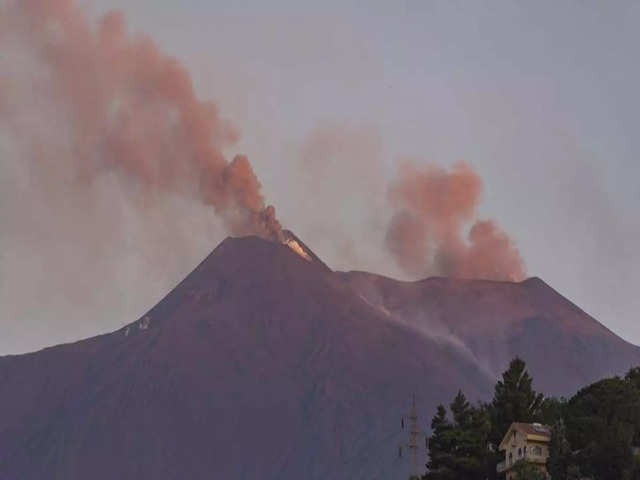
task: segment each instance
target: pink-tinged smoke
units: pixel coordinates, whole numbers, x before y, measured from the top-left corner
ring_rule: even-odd
[[[233,234],[255,234],[274,239],[281,239],[281,230],[273,207],[265,205],[260,184],[247,158],[239,155],[228,162],[222,151],[236,142],[238,135],[236,129],[220,117],[214,103],[198,101],[189,74],[180,62],[160,51],[156,44],[146,36],[129,36],[122,13],[108,13],[94,27],[73,0],[10,0],[5,7],[0,6],[0,46],[4,52],[18,51],[32,62],[23,69],[17,69],[9,79],[14,83],[0,82],[0,121],[21,124],[21,135],[33,136],[32,145],[45,144],[26,153],[35,164],[49,163],[51,168],[68,168],[72,173],[74,185],[90,185],[100,176],[116,174],[151,201],[156,194],[169,193],[191,196],[212,207]],[[60,124],[50,127],[62,133],[61,148],[48,148],[44,139],[37,138],[41,130],[28,131],[33,122],[20,117],[20,104],[12,111],[12,93],[26,77],[32,84],[41,86],[44,91],[34,93],[34,98],[48,98],[43,108],[54,108]]]
[[[513,242],[506,233],[502,231],[494,221],[475,219],[482,192],[482,180],[470,166],[464,163],[454,166],[450,171],[434,166],[420,167],[407,163],[402,166],[398,176],[389,188],[389,199],[395,211],[386,233],[386,245],[400,267],[411,275],[442,275],[452,277],[518,281],[525,277],[524,265],[519,253]]]

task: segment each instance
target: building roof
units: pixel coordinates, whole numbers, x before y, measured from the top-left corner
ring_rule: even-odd
[[[499,446],[499,450],[502,450],[506,448],[504,445],[512,431],[518,431],[524,434],[527,440],[545,443],[549,443],[551,436],[551,429],[549,426],[538,423],[523,423],[515,422],[510,425]]]

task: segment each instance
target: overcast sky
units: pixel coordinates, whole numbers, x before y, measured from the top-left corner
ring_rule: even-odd
[[[115,7],[125,12],[132,30],[148,33],[167,52],[180,58],[191,72],[199,97],[216,101],[222,114],[239,127],[243,135],[230,153],[247,153],[257,172],[268,201],[276,205],[282,222],[301,236],[330,266],[340,269],[362,269],[395,276],[401,275],[380,247],[367,216],[385,194],[385,179],[404,158],[447,166],[462,160],[473,165],[485,181],[481,216],[495,218],[516,241],[530,274],[540,277],[623,338],[640,345],[640,255],[636,252],[640,241],[640,147],[638,131],[640,68],[637,49],[640,44],[640,3],[571,1],[505,2],[408,1],[404,2],[313,2],[255,1],[81,0],[96,15]],[[64,295],[46,303],[23,293],[36,271],[47,282],[47,273],[34,268],[22,283],[7,276],[16,265],[32,261],[24,251],[0,263],[0,313],[6,335],[0,335],[0,354],[24,351],[113,329],[138,317],[186,273],[225,235],[220,229],[199,227],[199,233],[185,239],[184,251],[166,265],[152,268],[137,257],[117,269],[118,285],[100,284],[101,293],[80,307]],[[322,134],[337,138],[338,147],[305,165],[309,145]],[[188,231],[189,205],[169,208]],[[385,174],[376,179],[366,166],[370,163]],[[7,176],[9,161],[5,158],[3,174]],[[311,181],[302,168],[312,170]]]

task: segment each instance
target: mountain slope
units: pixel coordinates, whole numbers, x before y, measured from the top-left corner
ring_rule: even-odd
[[[284,246],[251,237],[225,240],[201,265],[143,318],[114,333],[32,354],[0,358],[0,478],[34,479],[233,478],[259,479],[314,478],[402,478],[404,465],[396,456],[401,437],[399,420],[415,391],[421,411],[431,412],[439,399],[451,397],[460,386],[476,399],[490,394],[491,380],[451,344],[434,340],[386,318],[350,290],[339,276],[320,265],[306,260]]]
[[[287,234],[298,245],[279,245],[253,237],[226,239],[187,278],[139,320],[113,333],[25,355],[0,358],[0,479],[209,479],[345,479],[406,478],[405,459],[398,459],[398,447],[406,438],[399,421],[415,392],[421,415],[432,416],[437,403],[449,401],[460,387],[473,399],[489,399],[497,371],[501,371],[512,354],[521,353],[532,367],[536,383],[557,394],[606,371],[624,372],[630,362],[640,364],[639,348],[627,344],[536,279],[519,284],[438,279],[408,283],[364,273],[333,273],[292,233]],[[426,429],[429,418],[422,418],[421,426]]]
[[[562,296],[538,278],[531,278],[520,283],[439,278],[430,278],[416,282],[402,282],[363,272],[342,273],[344,279],[381,310],[397,321],[433,335],[443,336],[461,344],[490,375],[497,376],[503,371],[510,359],[517,355],[526,361],[539,389],[549,394],[570,395],[583,386],[605,376],[624,373],[632,366],[640,364],[640,348],[624,341]]]

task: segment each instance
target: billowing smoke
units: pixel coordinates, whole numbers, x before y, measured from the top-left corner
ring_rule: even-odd
[[[219,114],[214,104],[197,100],[188,72],[177,60],[166,55],[147,37],[128,33],[122,14],[110,13],[94,22],[71,0],[0,0],[0,314],[3,324],[0,353],[23,351],[114,329],[144,312],[191,270],[226,234],[252,234],[283,240],[273,207],[265,205],[258,180],[246,156],[226,156],[239,138],[237,130]],[[340,125],[322,128],[292,160],[280,190],[287,190],[288,219],[313,247],[324,244],[331,265],[388,270],[386,252],[381,251],[390,206],[385,200],[386,178],[381,139],[376,130],[350,129]],[[515,271],[499,252],[512,248],[508,238],[491,223],[477,223],[466,239],[465,224],[473,220],[481,186],[478,180],[469,205],[449,224],[426,207],[445,194],[420,199],[421,185],[402,195],[403,176],[392,188],[393,226],[387,236],[395,259],[412,275],[441,274],[488,277],[486,271]]]
[[[122,14],[107,13],[94,28],[82,10],[71,0],[9,0],[0,10],[0,49],[6,57],[0,89],[0,120],[6,135],[19,135],[29,139],[20,154],[24,161],[37,165],[46,164],[48,169],[67,169],[71,188],[89,186],[99,178],[114,174],[123,182],[140,191],[148,202],[165,192],[190,196],[211,207],[233,234],[255,234],[274,239],[281,239],[281,229],[272,206],[265,206],[260,184],[247,158],[239,155],[228,162],[222,151],[236,141],[238,133],[229,123],[220,117],[213,103],[198,101],[189,74],[177,60],[166,55],[147,37],[129,35]],[[58,124],[47,127],[33,112],[44,114],[45,109],[54,114]],[[56,139],[47,138],[50,131],[56,131]]]
[[[386,233],[386,244],[399,266],[411,275],[441,275],[453,277],[519,281],[525,277],[524,265],[517,249],[507,234],[502,231],[494,221],[475,219],[482,191],[482,180],[470,166],[464,163],[454,166],[450,171],[434,166],[420,168],[410,163],[405,163],[389,190],[389,199],[395,211]]]

